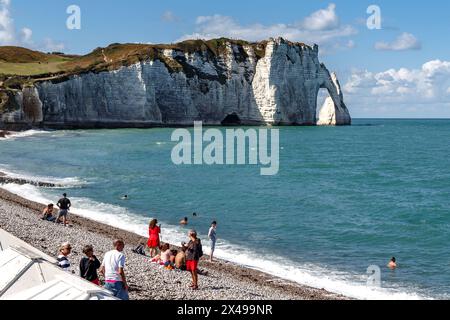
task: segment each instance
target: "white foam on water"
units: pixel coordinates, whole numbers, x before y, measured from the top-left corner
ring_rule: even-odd
[[[58,186],[54,188],[78,188],[84,186],[90,182],[84,180],[77,177],[59,178],[48,176],[44,176],[32,175],[12,169],[8,166],[0,163],[0,172],[4,173],[8,177],[16,179],[19,179],[32,182],[41,182],[45,183],[54,184]]]
[[[4,139],[5,140],[14,140],[20,138],[24,138],[39,135],[49,134],[53,133],[53,131],[37,130],[26,130],[28,131],[16,132],[9,132],[4,138],[0,138],[0,140]]]
[[[27,184],[25,185],[20,185],[12,183],[8,184],[1,184],[0,187],[12,193],[20,196],[26,199],[36,202],[45,204],[53,202],[50,200],[41,193],[38,188],[32,185]]]
[[[392,289],[367,286],[364,282],[368,279],[366,275],[357,276],[329,270],[313,264],[300,264],[282,257],[271,254],[259,256],[247,248],[233,244],[223,240],[219,240],[215,252],[215,257],[270,274],[274,276],[301,284],[339,294],[352,298],[374,300],[411,300],[432,299],[432,297],[418,294],[412,289],[408,291],[404,288]],[[148,223],[152,217],[147,217],[133,213],[125,208],[105,203],[100,203],[87,198],[70,198],[74,205],[71,211],[81,216],[146,237],[148,237]],[[37,187],[29,185],[6,184],[1,187],[13,193],[33,201],[46,204],[52,202],[51,198],[56,196],[49,193],[53,189],[45,189],[46,195]],[[187,241],[186,230],[176,226],[166,225],[162,222],[162,241],[178,246],[183,241]],[[207,244],[209,242],[204,240],[204,253],[209,255],[210,249]],[[207,239],[206,235],[199,234],[201,239]]]

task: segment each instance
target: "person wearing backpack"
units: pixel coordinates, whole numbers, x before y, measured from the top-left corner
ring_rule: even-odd
[[[203,255],[201,240],[197,238],[197,232],[194,230],[190,230],[188,234],[190,240],[188,244],[184,246],[186,249],[186,270],[191,272],[192,278],[192,284],[189,286],[194,290],[198,290],[198,263],[200,259]]]

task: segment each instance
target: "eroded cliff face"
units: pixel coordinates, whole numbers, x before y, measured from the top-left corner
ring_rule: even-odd
[[[3,105],[4,111],[0,113],[0,128],[8,127],[14,130],[20,130],[24,128],[28,128],[41,123],[44,121],[43,108],[42,102],[41,102],[38,91],[36,87],[26,87],[15,93],[10,93],[7,102]]]
[[[340,124],[350,124],[351,120],[336,78],[318,60],[318,46],[311,47],[301,44],[296,44],[279,39],[264,42],[265,53],[256,52],[255,46],[227,43],[221,54],[213,54],[208,51],[185,52],[174,49],[164,49],[162,53],[164,59],[147,60],[111,71],[82,73],[68,78],[36,83],[34,88],[26,88],[14,98],[15,110],[6,112],[1,116],[4,123],[21,123],[53,127],[140,127],[180,125],[192,125],[194,121],[202,121],[207,125],[233,124],[316,125],[317,96],[320,88],[327,88],[334,107],[335,121],[329,121],[329,125]],[[172,66],[182,66],[175,70]]]

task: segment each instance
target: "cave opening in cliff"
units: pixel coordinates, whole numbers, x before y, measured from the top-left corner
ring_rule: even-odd
[[[239,117],[236,113],[234,113],[229,115],[220,123],[224,126],[236,126],[241,125],[241,121]]]

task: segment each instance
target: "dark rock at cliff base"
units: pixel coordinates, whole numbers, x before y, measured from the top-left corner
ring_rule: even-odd
[[[34,181],[25,179],[10,177],[5,174],[1,172],[0,173],[0,184],[9,184],[11,183],[16,184],[23,185],[27,184],[39,187],[52,188],[59,187],[61,187],[57,185],[52,183],[38,181]]]
[[[0,131],[0,138],[5,138],[8,134],[9,136],[9,132],[7,131]]]

